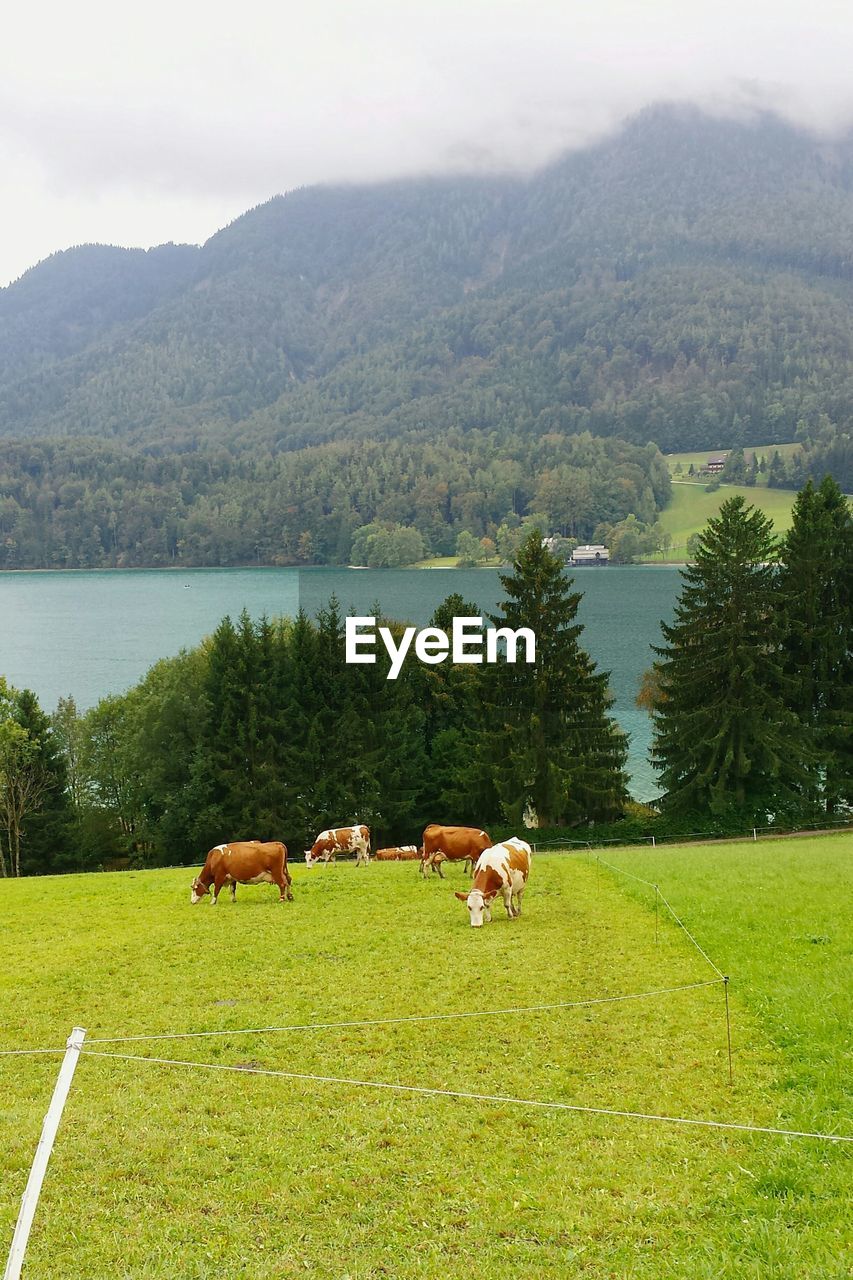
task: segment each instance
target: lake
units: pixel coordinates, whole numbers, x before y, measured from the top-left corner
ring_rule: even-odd
[[[301,605],[313,617],[334,592],[345,613],[371,614],[376,603],[384,614],[424,626],[437,605],[453,591],[488,613],[503,595],[497,570],[360,570],[320,568],[316,569],[242,569],[0,573],[0,672],[12,685],[33,689],[45,710],[52,710],[61,696],[73,695],[79,708],[91,707],[105,694],[125,691],[140,679],[154,662],[200,642],[227,613],[236,618],[244,607],[251,615],[292,616]],[[634,796],[651,799],[656,793],[655,775],[647,760],[650,737],[650,719],[633,704],[642,674],[652,661],[649,645],[660,641],[659,621],[670,620],[681,580],[677,568],[610,566],[603,569],[583,569],[575,573],[575,587],[584,593],[578,615],[585,628],[582,641],[600,668],[609,669],[617,719],[631,737],[629,764]]]

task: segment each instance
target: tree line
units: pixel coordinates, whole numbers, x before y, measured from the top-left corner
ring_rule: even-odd
[[[533,439],[483,431],[467,436],[451,430],[438,440],[426,434],[412,440],[337,442],[285,453],[260,444],[250,452],[207,445],[182,453],[141,452],[119,443],[93,440],[0,444],[0,568],[69,568],[337,564],[356,562],[386,567],[410,563],[426,555],[451,555],[461,532],[497,541],[500,531],[516,531],[531,512],[539,513],[549,528],[586,540],[601,521],[616,523],[632,513],[651,523],[669,498],[670,480],[665,462],[654,445],[641,447],[617,440],[555,434]]]

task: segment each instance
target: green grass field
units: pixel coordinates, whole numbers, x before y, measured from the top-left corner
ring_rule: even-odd
[[[747,503],[762,511],[772,519],[777,534],[782,534],[790,528],[796,494],[792,491],[772,489],[760,489],[743,486],[723,485],[714,492],[706,493],[703,485],[677,481],[673,483],[671,500],[659,517],[661,525],[671,535],[672,543],[669,554],[669,559],[681,559],[687,540],[691,534],[701,532],[709,518],[716,516],[723,502],[737,495],[742,495]],[[648,559],[660,560],[657,556]]]
[[[647,991],[715,977],[678,927],[662,922],[657,943],[650,891],[580,856],[537,854],[521,919],[510,924],[501,907],[488,927],[473,931],[452,892],[466,883],[460,868],[449,868],[447,882],[420,882],[416,863],[294,868],[294,904],[279,904],[272,887],[241,888],[236,904],[190,906],[187,869],[0,882],[4,962],[0,976],[2,1047],[62,1045],[73,1023],[86,1026],[89,1038],[171,1031],[230,1030],[224,1037],[102,1046],[109,1051],[718,1120],[851,1133],[844,1106],[844,1035],[850,1024],[850,835],[759,843],[609,852],[608,860],[657,882],[715,961],[730,974],[736,1080],[728,1084],[723,994],[720,985],[645,999],[534,1013],[370,1027],[240,1035],[239,1028],[496,1009]],[[838,1280],[849,1273],[844,1214],[851,1159],[847,1145],[466,1100],[83,1055],[79,1065],[36,1218],[26,1273],[35,1280],[179,1277],[183,1280],[312,1276],[340,1280],[578,1277]],[[8,1241],[60,1059],[0,1057],[0,1224]]]

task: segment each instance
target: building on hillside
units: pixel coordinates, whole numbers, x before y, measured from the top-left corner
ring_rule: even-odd
[[[704,470],[711,474],[720,472],[724,469],[727,459],[727,453],[720,453],[722,454],[713,455],[709,457]]]
[[[584,565],[603,565],[608,563],[610,554],[608,548],[601,544],[589,544],[578,546],[572,551],[571,564],[575,566]]]

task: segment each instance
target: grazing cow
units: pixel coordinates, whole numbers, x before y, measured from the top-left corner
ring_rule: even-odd
[[[491,846],[491,839],[487,832],[475,828],[456,826],[444,826],[433,823],[426,827],[423,834],[423,843],[421,847],[421,874],[426,877],[428,864],[441,878],[445,878],[440,865],[446,860],[470,862],[472,867],[481,853]]]
[[[478,927],[491,920],[491,903],[498,893],[502,895],[509,920],[521,915],[521,901],[529,873],[532,854],[529,844],[517,837],[513,837],[481,853],[476,865],[472,890],[466,895],[457,891],[455,895],[458,899],[467,903],[471,926]]]
[[[212,904],[216,904],[220,890],[226,883],[230,886],[232,901],[236,899],[236,883],[249,884],[274,883],[280,888],[280,901],[292,901],[291,878],[288,868],[286,846],[280,842],[247,841],[218,845],[208,852],[201,874],[191,883],[191,904],[199,903],[213,884]]]
[[[338,853],[356,852],[356,865],[365,865],[369,864],[370,844],[370,832],[367,826],[361,825],[336,829],[325,830],[318,835],[310,851],[305,851],[306,865],[310,867],[319,861],[334,862]]]
[[[376,850],[373,856],[375,861],[392,861],[407,860],[417,858],[418,854],[417,848],[413,845],[409,846],[391,847]]]

